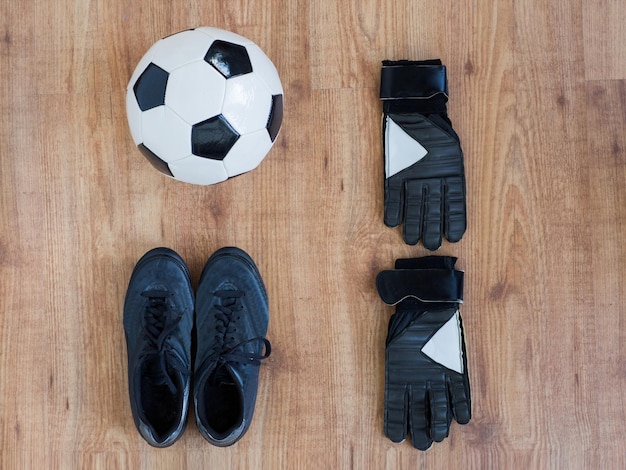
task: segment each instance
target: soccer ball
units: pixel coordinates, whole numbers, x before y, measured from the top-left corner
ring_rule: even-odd
[[[203,185],[214,184],[256,168],[272,147],[281,126],[283,113],[283,90],[276,68],[259,47],[251,41],[232,32],[210,27],[201,27],[171,35],[156,42],[141,59],[128,84],[126,98],[127,117],[133,140],[143,154],[155,168],[168,176],[184,182]]]

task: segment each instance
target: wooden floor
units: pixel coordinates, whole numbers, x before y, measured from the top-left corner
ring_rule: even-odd
[[[626,92],[626,4],[623,0],[446,2],[440,0],[254,1],[1,0],[0,17],[0,469],[141,468],[373,468],[626,468]],[[468,199],[468,230],[459,244],[445,243],[438,253],[457,256],[466,274],[464,317],[474,408],[470,425],[453,425],[449,438],[426,453],[388,441],[383,434],[384,340],[391,310],[378,299],[373,282],[378,271],[392,267],[395,258],[427,255],[422,246],[405,246],[399,231],[384,227],[379,87],[380,60],[441,58],[448,67],[450,96],[449,111],[465,152]],[[249,433],[233,448],[216,448],[205,442],[191,421],[182,439],[168,449],[151,449],[135,430],[128,401],[122,307],[129,276],[139,256],[159,244],[173,248],[187,260],[195,283],[208,256],[221,246],[236,245],[248,251],[257,262],[270,293],[272,355],[262,370],[256,414]],[[209,188],[170,181],[152,169],[132,143],[125,116],[125,86],[138,60],[154,41],[172,32],[207,24],[235,31],[257,42],[277,65],[285,90],[285,116],[278,142],[259,168],[244,176]]]

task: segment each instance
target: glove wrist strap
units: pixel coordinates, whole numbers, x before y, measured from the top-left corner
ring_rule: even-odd
[[[407,299],[413,299],[425,303],[454,303],[459,304],[463,302],[463,272],[452,269],[396,269],[383,271],[377,276],[376,284],[379,295],[384,302],[389,305],[395,305]]]
[[[437,95],[444,95],[446,102],[448,94],[446,68],[439,59],[429,61],[383,61],[381,77],[380,100],[415,99],[430,99]]]

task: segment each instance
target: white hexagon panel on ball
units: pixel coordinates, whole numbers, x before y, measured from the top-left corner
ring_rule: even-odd
[[[221,112],[231,125],[241,134],[251,133],[262,129],[266,126],[272,103],[272,96],[269,90],[261,80],[253,73],[232,78],[227,80],[223,107]]]
[[[213,40],[209,37],[197,30],[188,30],[167,37],[157,42],[154,47],[152,62],[171,73],[171,72],[180,67],[189,63],[202,60]]]
[[[169,107],[191,125],[220,114],[223,102],[226,80],[212,67],[204,61],[198,61],[186,65],[171,72],[168,81],[165,97],[165,105]]]
[[[204,158],[193,155],[169,164],[169,168],[173,177],[181,181],[193,184],[206,185],[215,184],[226,180],[229,176],[222,161]]]
[[[269,151],[273,144],[267,131],[264,128],[258,131],[240,136],[223,160],[227,173],[232,177],[252,170],[259,165]]]
[[[144,112],[142,116],[142,124],[143,144],[147,147],[160,158],[166,162],[172,162],[190,155],[192,151],[190,138],[191,130],[191,126],[170,109],[166,106],[160,106]]]

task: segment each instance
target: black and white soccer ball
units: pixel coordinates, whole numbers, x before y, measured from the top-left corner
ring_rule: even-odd
[[[133,140],[143,154],[157,170],[177,180],[189,183],[204,185],[214,184],[256,168],[272,147],[281,126],[283,113],[283,89],[275,66],[260,48],[250,40],[231,32],[211,27],[201,27],[171,35],[156,42],[141,59],[128,84],[126,98],[127,116]]]

